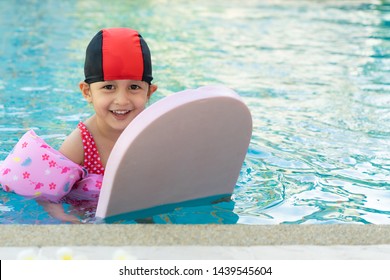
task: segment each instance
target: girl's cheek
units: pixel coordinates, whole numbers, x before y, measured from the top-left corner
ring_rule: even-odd
[[[143,98],[137,101],[137,107],[140,108],[144,108],[146,105],[148,100],[146,99],[148,98]]]

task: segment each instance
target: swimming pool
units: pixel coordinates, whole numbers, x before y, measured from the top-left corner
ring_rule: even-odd
[[[390,3],[386,1],[199,1],[174,1],[138,1],[113,1],[112,5],[104,5],[104,1],[54,1],[0,2],[0,28],[2,35],[0,54],[3,63],[0,72],[0,160],[4,159],[20,137],[28,128],[32,128],[50,144],[57,148],[69,132],[92,112],[78,91],[77,85],[83,76],[84,50],[92,34],[104,27],[127,26],[140,30],[152,50],[155,82],[160,87],[151,102],[180,90],[211,84],[224,84],[236,90],[242,97],[252,112],[254,128],[250,146],[231,202],[202,207],[184,208],[154,218],[155,223],[319,224],[324,223],[359,223],[390,224]],[[0,190],[0,223],[33,223],[45,224],[60,223],[46,214],[35,202]],[[83,215],[90,218],[94,213],[88,212]]]

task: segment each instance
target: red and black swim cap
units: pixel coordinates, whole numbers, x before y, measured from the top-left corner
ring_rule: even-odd
[[[85,78],[85,82],[90,83],[102,81],[127,79],[134,80],[140,80],[151,83],[152,79],[152,68],[150,51],[146,43],[142,37],[137,31],[127,28],[111,28],[107,29],[103,29],[96,34],[88,45],[86,52],[86,56],[84,68]]]

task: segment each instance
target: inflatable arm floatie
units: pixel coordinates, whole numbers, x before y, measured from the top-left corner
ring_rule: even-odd
[[[86,200],[97,200],[99,196],[100,190],[102,184],[103,176],[95,174],[90,174],[81,166],[75,163],[50,146],[32,130],[28,130],[22,137],[8,156],[0,165],[0,183],[2,188],[7,192],[11,191],[26,197],[44,199],[54,202],[58,202],[64,197],[68,195],[73,199]]]

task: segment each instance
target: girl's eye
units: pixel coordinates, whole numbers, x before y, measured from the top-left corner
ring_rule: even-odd
[[[131,91],[132,90],[136,90],[141,88],[141,87],[135,84],[134,84],[130,86]]]
[[[114,89],[114,86],[112,85],[107,85],[103,86],[104,89],[109,90],[110,90]]]

